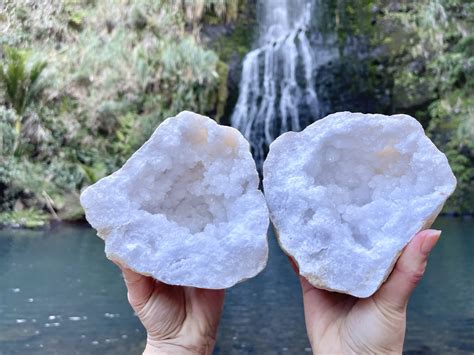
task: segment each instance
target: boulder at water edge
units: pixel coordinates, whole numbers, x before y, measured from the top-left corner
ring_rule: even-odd
[[[87,219],[105,241],[105,251],[109,259],[115,260],[142,274],[149,275],[168,284],[215,289],[227,288],[260,272],[266,265],[268,250],[266,235],[268,224],[268,212],[263,195],[258,189],[259,179],[249,148],[249,144],[236,129],[219,125],[209,118],[190,112],[183,112],[175,117],[169,118],[160,125],[151,137],[118,171],[87,188],[81,195],[81,203],[85,210]]]
[[[417,232],[430,226],[440,211],[445,201],[455,189],[456,181],[446,158],[425,135],[422,126],[412,117],[405,115],[388,116],[376,114],[341,112],[329,116],[312,124],[300,133],[290,132],[282,135],[273,142],[263,168],[264,178],[263,184],[271,219],[276,229],[280,245],[298,263],[300,274],[316,287],[349,294],[359,297],[367,297],[373,294],[387,277],[401,251]]]

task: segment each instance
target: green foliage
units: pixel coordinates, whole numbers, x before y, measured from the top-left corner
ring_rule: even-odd
[[[4,89],[6,103],[16,111],[16,115],[14,124],[15,130],[15,139],[11,150],[14,155],[19,145],[19,139],[22,132],[22,126],[25,120],[25,115],[26,110],[39,100],[41,94],[45,88],[45,82],[42,78],[42,73],[47,64],[45,61],[37,60],[35,61],[31,60],[31,53],[13,48],[4,47],[5,58],[4,62],[0,64],[0,87]],[[5,120],[1,120],[2,125],[8,124]]]
[[[28,106],[32,104],[39,96],[45,87],[45,82],[40,79],[41,75],[47,64],[45,61],[36,61],[29,64],[28,61],[31,55],[30,53],[13,48],[4,47],[5,58],[4,63],[0,65],[0,83],[4,88],[6,93],[7,99],[10,104],[16,111],[19,116],[23,114]]]
[[[7,156],[12,155],[14,151],[15,143],[18,139],[18,134],[15,128],[15,124],[19,119],[17,113],[12,109],[8,109],[4,106],[0,106],[0,156]]]
[[[7,188],[2,189],[5,198],[2,199],[4,206],[9,204],[11,208],[18,199],[23,199],[26,204],[34,205],[38,202],[40,207],[44,202],[44,192],[49,195],[57,193],[60,190],[69,188],[71,186],[70,181],[64,182],[63,180],[68,178],[67,170],[65,169],[64,175],[57,176],[58,170],[54,163],[46,166],[40,163],[30,161],[24,158],[18,158],[14,157],[8,158],[3,157],[0,169],[0,183]],[[57,182],[65,184],[58,186]]]
[[[0,212],[12,219],[24,211],[40,211],[58,218],[75,219],[83,215],[78,198],[81,189],[117,169],[149,136],[162,120],[185,109],[220,117],[226,98],[227,69],[215,52],[204,47],[199,36],[201,22],[212,17],[216,23],[226,23],[234,18],[238,5],[238,0],[169,1],[161,0],[88,1],[39,0],[32,8],[29,0],[8,0],[0,3],[0,12],[8,22],[8,30],[4,31],[0,39],[4,54],[0,75]],[[48,76],[44,75],[46,62],[37,58],[48,58]]]
[[[115,170],[144,142],[163,119],[186,109],[208,114],[218,119],[222,117],[227,99],[228,62],[241,58],[250,50],[255,28],[255,2],[240,0],[121,0],[90,1],[38,0],[33,8],[30,0],[5,0],[0,3],[0,42],[2,58],[0,76],[0,219],[17,221],[36,220],[36,214],[75,220],[83,215],[77,198],[83,188]],[[459,0],[423,0],[415,2],[403,2],[375,0],[318,0],[313,27],[335,37],[342,50],[355,37],[361,44],[365,41],[382,54],[368,71],[366,87],[377,86],[370,79],[372,75],[390,78],[393,111],[411,113],[420,118],[434,141],[447,155],[459,182],[456,193],[447,205],[447,212],[474,212],[473,94],[474,90],[473,5]],[[214,39],[201,36],[200,31],[203,25],[219,26],[234,20],[231,33]]]
[[[474,204],[474,98],[461,90],[457,90],[443,98],[432,103],[429,108],[431,119],[428,129],[429,134],[438,145],[446,154],[455,175],[458,181],[458,187],[454,194],[447,203],[446,209],[451,212],[460,213],[472,212]]]
[[[413,114],[421,120],[436,145],[445,152],[458,181],[458,188],[445,207],[445,212],[462,213],[474,213],[474,207],[474,105],[474,53],[472,29],[474,25],[474,8],[471,3],[458,0],[423,0],[416,2],[398,3],[380,17],[376,32],[378,38],[388,51],[388,72],[392,73],[394,80],[393,94],[394,98],[394,110]]]
[[[228,95],[227,80],[229,69],[226,63],[219,61],[217,67],[217,71],[219,78],[221,78],[219,86],[217,91],[216,102],[216,111],[215,118],[217,122],[224,115],[225,107],[227,101]]]
[[[460,40],[453,48],[454,51],[458,53],[463,53],[467,56],[472,58],[473,56],[474,58],[474,34],[470,34]]]
[[[175,2],[177,6],[181,5],[184,10],[186,21],[195,24],[200,24],[203,20],[208,23],[217,24],[223,22],[221,21],[228,22],[235,20],[238,14],[239,0],[183,0]]]
[[[370,0],[351,1],[341,0],[319,0],[314,10],[314,27],[331,37],[335,37],[343,54],[346,46],[355,43],[369,44],[374,57],[373,72],[382,73],[393,84],[387,87],[392,105],[392,109],[389,113],[408,113],[418,118],[439,148],[446,153],[458,181],[457,190],[445,207],[445,212],[464,213],[474,213],[474,36],[472,32],[474,25],[474,5],[472,1],[452,0],[422,0],[418,1]]]
[[[313,28],[324,34],[335,34],[341,51],[347,43],[347,39],[359,36],[366,36],[373,31],[373,24],[375,17],[375,9],[378,2],[374,0],[359,0],[355,1],[345,0],[319,0],[313,8]]]
[[[12,211],[0,212],[0,225],[17,227],[18,226],[22,226],[28,228],[36,228],[45,226],[48,221],[48,215],[42,211],[37,209],[26,209],[28,210]]]
[[[83,165],[79,165],[79,167],[89,183],[93,184],[106,175],[107,170],[105,165],[101,162],[97,162],[92,166]]]
[[[474,102],[474,54],[472,35],[464,29],[474,26],[474,13],[471,5],[460,1],[440,2],[435,1],[432,5],[427,4],[419,10],[421,18],[428,18],[422,24],[431,28],[429,36],[423,35],[432,45],[431,52],[425,54],[426,58],[427,76],[435,83],[438,97],[428,108],[431,120],[428,129],[434,140],[446,154],[458,181],[457,190],[446,206],[446,210],[458,213],[474,212]],[[462,22],[456,19],[456,14],[465,14]]]
[[[241,60],[251,49],[254,33],[256,26],[253,19],[251,18],[237,22],[235,29],[229,36],[221,37],[214,43],[212,43],[213,48],[219,53],[220,58],[225,61],[229,61],[233,56],[237,56]]]

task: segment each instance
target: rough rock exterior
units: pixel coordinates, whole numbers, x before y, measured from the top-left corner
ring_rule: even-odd
[[[105,250],[108,258],[119,261],[134,270],[169,284],[218,289],[230,287],[238,282],[256,275],[265,267],[268,253],[266,234],[268,226],[268,212],[263,195],[258,189],[259,179],[249,149],[248,143],[238,131],[232,128],[218,125],[215,121],[191,112],[182,112],[178,116],[167,119],[156,130],[152,136],[119,170],[86,189],[81,196],[81,203],[85,210],[87,219],[105,241]]]
[[[264,165],[264,188],[271,219],[276,229],[281,247],[295,259],[303,276],[316,287],[350,294],[359,297],[368,297],[376,291],[387,277],[401,251],[417,232],[430,226],[440,211],[445,201],[455,189],[456,181],[446,158],[425,135],[422,126],[412,117],[405,115],[389,116],[343,112],[330,115],[314,123],[300,133],[290,132],[282,135],[271,144],[269,153]]]

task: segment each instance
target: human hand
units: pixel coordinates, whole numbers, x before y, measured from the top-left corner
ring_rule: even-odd
[[[304,278],[300,277],[303,295],[306,326],[313,353],[341,353],[345,354],[352,353],[377,354],[402,353],[406,326],[406,309],[410,295],[423,276],[429,254],[437,242],[441,232],[434,230],[426,230],[418,233],[406,247],[397,262],[394,269],[388,279],[376,293],[368,298],[360,299],[349,295],[332,292],[315,288]]]
[[[147,331],[147,343],[144,354],[211,354],[215,343],[217,330],[223,306],[225,290],[213,290],[176,286],[171,286],[135,272],[116,263],[121,268],[128,291],[128,300]]]

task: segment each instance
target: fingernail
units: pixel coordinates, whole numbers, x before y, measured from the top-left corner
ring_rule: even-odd
[[[432,230],[431,233],[426,236],[421,246],[420,250],[422,254],[427,255],[429,254],[436,244],[440,238],[441,232],[440,230]]]

